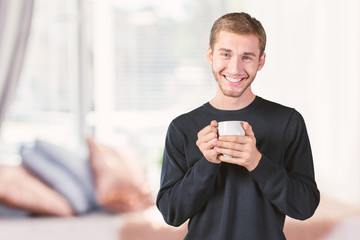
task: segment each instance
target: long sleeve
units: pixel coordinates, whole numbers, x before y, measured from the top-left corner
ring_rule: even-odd
[[[283,141],[285,151],[284,154],[284,164],[279,164],[270,160],[267,156],[263,156],[258,166],[250,174],[257,183],[265,197],[281,212],[295,219],[303,220],[312,216],[318,205],[320,196],[314,177],[314,170],[311,149],[304,121],[301,115],[294,110],[284,132]]]
[[[313,161],[310,144],[304,120],[301,115],[294,109],[257,97],[248,107],[238,110],[221,110],[214,108],[209,102],[190,112],[184,114],[174,119],[170,125],[166,136],[160,187],[156,203],[166,222],[177,227],[189,219],[188,232],[185,239],[227,239],[231,240],[244,239],[262,240],[267,239],[286,239],[283,230],[286,215],[298,219],[306,219],[313,215],[319,203],[320,194],[315,181]],[[218,121],[233,120],[240,120],[249,122],[255,134],[258,149],[262,153],[262,157],[257,167],[250,172],[244,167],[227,163],[214,164],[206,160],[196,144],[197,133],[214,119]]]
[[[198,160],[193,166],[189,166],[184,149],[184,144],[185,140],[174,124],[173,122],[169,127],[166,139],[165,146],[162,168],[160,188],[156,203],[166,222],[171,225],[179,226],[196,213],[206,202],[209,198],[212,192],[214,183],[219,169],[219,164],[210,163],[203,157]]]

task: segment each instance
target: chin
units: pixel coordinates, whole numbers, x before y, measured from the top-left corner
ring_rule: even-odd
[[[224,96],[229,97],[236,98],[241,97],[244,92],[245,91],[235,92],[230,90],[230,91],[225,90],[221,89]]]

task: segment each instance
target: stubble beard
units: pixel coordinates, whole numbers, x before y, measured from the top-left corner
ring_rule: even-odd
[[[213,70],[212,69],[213,75],[220,89],[224,96],[235,98],[241,97],[244,92],[248,89],[252,82],[253,81],[249,81],[245,83],[247,84],[242,88],[238,90],[240,91],[229,90],[226,90],[221,80],[222,76],[221,73],[217,73]]]

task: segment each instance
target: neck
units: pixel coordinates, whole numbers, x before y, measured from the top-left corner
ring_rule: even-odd
[[[214,107],[218,109],[225,110],[237,110],[242,109],[246,107],[252,103],[256,97],[252,92],[250,86],[247,92],[246,90],[240,97],[233,97],[225,96],[222,92],[218,90],[216,95],[210,102],[210,104]]]

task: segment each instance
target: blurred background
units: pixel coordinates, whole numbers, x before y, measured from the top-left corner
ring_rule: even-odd
[[[349,0],[296,0],[292,1],[282,0],[132,0],[36,0],[32,1],[12,1],[14,6],[8,8],[2,3],[0,12],[16,16],[0,19],[0,119],[1,123],[0,148],[0,163],[17,165],[21,160],[17,152],[21,145],[40,138],[77,150],[83,143],[84,136],[94,136],[104,142],[119,145],[129,145],[138,150],[142,160],[146,165],[153,189],[157,191],[164,139],[168,125],[174,117],[203,104],[214,96],[216,87],[206,56],[210,28],[216,19],[227,12],[242,11],[248,12],[262,22],[268,36],[266,63],[254,82],[254,92],[261,97],[296,108],[305,118],[312,145],[317,183],[322,194],[350,204],[360,205],[360,2]]]

